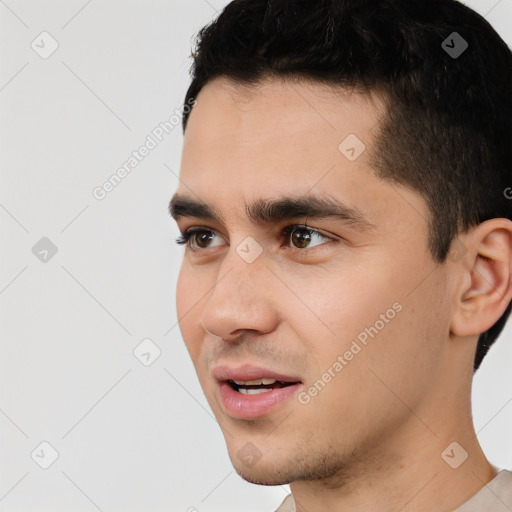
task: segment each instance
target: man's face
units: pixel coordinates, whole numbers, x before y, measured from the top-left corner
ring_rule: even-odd
[[[182,232],[194,226],[204,229],[190,239],[180,271],[177,288],[177,309],[181,332],[208,401],[222,429],[235,470],[251,482],[270,484],[329,477],[359,460],[378,457],[393,449],[399,458],[398,439],[425,427],[410,411],[422,411],[423,420],[429,422],[433,395],[450,326],[449,279],[445,266],[436,267],[427,247],[427,205],[418,193],[376,178],[368,162],[383,105],[376,97],[327,89],[317,84],[268,81],[246,95],[229,86],[224,78],[210,82],[201,92],[189,119],[184,143],[179,194],[206,203],[223,217],[218,219],[184,215],[177,220]],[[322,198],[343,204],[346,218],[307,216],[284,209],[291,217],[258,222],[246,216],[246,207],[258,200],[273,201],[283,198]],[[290,225],[300,225],[286,235],[283,230]],[[246,386],[232,386],[231,378]]]

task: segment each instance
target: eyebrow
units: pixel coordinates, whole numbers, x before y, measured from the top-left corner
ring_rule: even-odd
[[[327,196],[307,195],[289,196],[274,199],[259,199],[246,206],[246,217],[255,224],[269,224],[284,220],[305,217],[316,219],[324,219],[331,218],[344,221],[360,231],[365,231],[377,228],[364,215],[358,208],[348,206],[339,201]],[[169,204],[169,213],[175,221],[184,217],[192,217],[224,223],[224,219],[220,211],[203,201],[178,193],[173,196]]]

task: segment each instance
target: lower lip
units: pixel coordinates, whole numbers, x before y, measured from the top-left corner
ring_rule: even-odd
[[[220,396],[227,412],[230,416],[235,418],[249,420],[263,417],[269,414],[298,392],[302,385],[301,383],[294,384],[281,388],[276,388],[263,393],[248,395],[235,391],[228,382],[224,381],[220,383]]]

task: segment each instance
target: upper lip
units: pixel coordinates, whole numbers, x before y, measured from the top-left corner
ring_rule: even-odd
[[[247,381],[265,378],[269,378],[284,382],[300,382],[300,378],[292,375],[288,375],[268,369],[251,365],[245,365],[237,367],[232,367],[225,365],[220,365],[213,368],[212,373],[215,378],[219,381],[226,381],[230,380],[241,381]]]

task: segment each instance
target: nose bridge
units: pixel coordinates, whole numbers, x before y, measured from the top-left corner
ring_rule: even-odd
[[[229,338],[233,332],[242,329],[266,330],[273,314],[271,305],[267,299],[268,287],[265,287],[266,280],[264,272],[269,272],[261,255],[255,257],[254,247],[250,247],[251,241],[245,241],[237,246],[231,247],[220,268],[218,279],[210,291],[201,313],[201,322],[205,330],[211,334],[224,338]]]
[[[249,236],[240,242],[231,246],[223,262],[220,273],[224,277],[219,279],[216,287],[220,285],[222,288],[222,280],[227,279],[226,284],[227,292],[233,294],[243,304],[247,304],[251,302],[255,302],[256,298],[260,292],[258,283],[265,281],[265,273],[268,272],[263,252],[263,247],[253,238]]]
[[[263,274],[266,269],[263,263],[263,258],[260,257],[253,261],[247,260],[239,254],[240,250],[245,248],[241,243],[238,247],[231,248],[222,265],[217,283],[213,288],[208,302],[222,301],[227,304],[233,302],[234,305],[238,305],[242,308],[246,308],[255,303],[257,295],[261,292],[258,289],[258,282],[262,282],[263,278]]]
[[[252,290],[251,282],[255,275],[255,267],[242,261],[236,261],[240,259],[237,254],[232,258],[230,258],[230,262],[225,262],[223,272],[218,275],[223,275],[217,281],[217,283],[212,291],[212,294],[218,294],[223,301],[227,298],[223,295],[227,295],[236,298],[238,304],[247,304],[251,299],[254,300],[254,294],[258,290]]]

